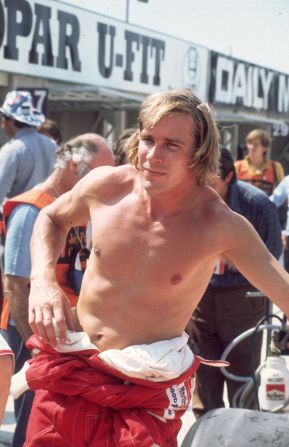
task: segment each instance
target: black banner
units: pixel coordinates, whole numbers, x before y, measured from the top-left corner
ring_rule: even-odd
[[[209,100],[215,104],[226,104],[256,111],[279,113],[287,113],[289,110],[289,76],[272,70],[214,52],[211,52],[211,68],[209,94]]]

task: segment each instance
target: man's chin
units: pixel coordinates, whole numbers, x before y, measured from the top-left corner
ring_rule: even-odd
[[[160,192],[164,190],[165,189],[165,185],[163,183],[154,181],[152,180],[145,179],[144,182],[144,189],[148,191],[149,192],[154,192],[152,191]]]

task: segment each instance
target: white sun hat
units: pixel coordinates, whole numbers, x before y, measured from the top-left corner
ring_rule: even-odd
[[[45,116],[40,112],[33,106],[32,97],[29,91],[18,91],[14,90],[7,93],[5,100],[3,104],[0,108],[0,113],[7,117],[28,125],[37,127],[41,125],[45,120]]]

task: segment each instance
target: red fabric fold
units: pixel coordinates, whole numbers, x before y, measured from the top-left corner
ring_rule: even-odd
[[[60,354],[34,334],[28,341],[27,345],[29,349],[41,349],[40,354],[29,362],[30,366],[25,375],[30,388],[37,391],[28,427],[26,446],[31,447],[59,446],[88,447],[150,447],[155,443],[163,447],[177,447],[176,437],[181,425],[181,417],[186,410],[191,398],[191,379],[200,363],[197,357],[190,369],[176,379],[164,382],[155,382],[129,377],[107,365],[98,356],[98,351],[90,350],[66,354]],[[163,421],[149,412],[161,417],[169,414],[170,420]],[[38,433],[46,429],[42,440]]]

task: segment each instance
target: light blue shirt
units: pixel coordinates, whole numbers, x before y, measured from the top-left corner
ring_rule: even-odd
[[[17,206],[12,212],[8,220],[7,234],[5,239],[4,260],[4,270],[5,274],[25,278],[30,278],[31,268],[30,242],[35,221],[40,211],[37,207],[29,204],[23,204]],[[14,319],[10,316],[9,324],[15,326]]]
[[[270,196],[270,200],[278,207],[282,206],[287,199],[288,204],[287,211],[286,229],[285,227],[284,233],[289,236],[289,175],[288,175],[284,177],[284,178],[278,185],[274,190],[272,195]]]
[[[0,151],[0,205],[6,197],[10,198],[29,190],[47,178],[53,170],[55,161],[55,153],[57,146],[51,139],[39,133],[34,128],[26,127],[17,131],[14,139],[4,145]]]
[[[14,209],[9,217],[8,222],[7,234],[5,239],[4,260],[4,270],[6,275],[16,276],[26,278],[30,278],[31,268],[30,242],[35,221],[39,213],[39,209],[33,205],[27,204],[21,204]]]

